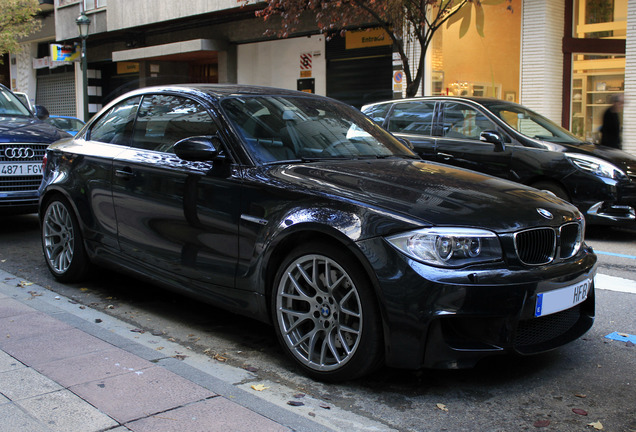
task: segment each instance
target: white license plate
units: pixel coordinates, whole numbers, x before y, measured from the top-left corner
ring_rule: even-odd
[[[36,163],[0,163],[0,176],[21,176],[42,175],[42,162]]]
[[[585,280],[574,285],[547,292],[537,294],[537,298],[535,310],[535,317],[544,316],[565,310],[583,302],[587,297],[592,285],[592,280]]]

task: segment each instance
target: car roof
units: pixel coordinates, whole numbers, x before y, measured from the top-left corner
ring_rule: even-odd
[[[176,84],[172,85],[147,87],[135,90],[127,94],[129,96],[135,94],[146,94],[156,92],[170,92],[170,91],[190,94],[203,93],[215,99],[219,99],[230,96],[251,95],[270,95],[293,96],[301,96],[310,97],[314,95],[305,92],[262,86],[235,84]]]
[[[475,103],[487,107],[495,104],[500,105],[521,106],[518,104],[500,99],[490,97],[462,96],[421,96],[423,97],[418,97],[402,99],[396,99],[388,101],[379,102],[367,104],[364,106],[372,106],[384,104],[398,103],[418,101],[459,101]]]

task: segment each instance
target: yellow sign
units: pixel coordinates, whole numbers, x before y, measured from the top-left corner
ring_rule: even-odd
[[[346,49],[351,49],[372,47],[388,45],[392,45],[393,41],[387,32],[381,28],[371,28],[371,29],[348,31],[345,33]]]
[[[303,78],[311,78],[312,74],[312,71],[310,70],[304,70],[306,71],[301,70],[300,73],[300,77]]]
[[[118,62],[117,65],[117,74],[121,74],[138,73],[139,71],[139,63],[137,62]]]

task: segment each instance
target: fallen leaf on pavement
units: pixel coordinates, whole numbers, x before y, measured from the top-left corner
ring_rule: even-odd
[[[325,409],[330,410],[331,408],[330,406],[324,403],[320,403],[319,407]]]
[[[573,408],[572,411],[576,414],[586,416],[588,415],[587,411],[583,410],[584,409]]]
[[[269,388],[262,384],[258,384],[256,385],[252,385],[251,388],[257,391],[262,391]]]
[[[220,354],[216,354],[212,357],[216,360],[222,362],[226,362],[227,360],[227,358],[220,355]]]
[[[244,370],[251,372],[257,372],[258,370],[258,368],[250,366],[246,366],[245,368],[244,366]]]
[[[183,360],[189,356],[181,354],[177,354],[173,357],[180,360]]]
[[[294,397],[294,398],[298,398],[297,399],[305,397],[305,394],[301,393],[297,393],[299,394],[295,394]]]
[[[533,425],[538,428],[550,426],[550,420],[536,420]]]
[[[447,412],[449,411],[447,407],[446,406],[446,405],[439,403],[436,404],[436,405],[438,409],[442,410],[443,411]]]
[[[575,394],[576,397],[581,398],[586,398],[586,395],[584,394]]]
[[[588,426],[590,426],[597,430],[603,430],[603,426],[600,421],[596,421],[598,422],[593,422],[588,424]]]
[[[299,401],[288,401],[287,404],[291,406],[304,406],[304,403]]]

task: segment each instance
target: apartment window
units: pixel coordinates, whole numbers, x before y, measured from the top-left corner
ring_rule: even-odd
[[[106,7],[107,3],[107,0],[84,0],[84,7],[86,11],[98,8]]]

